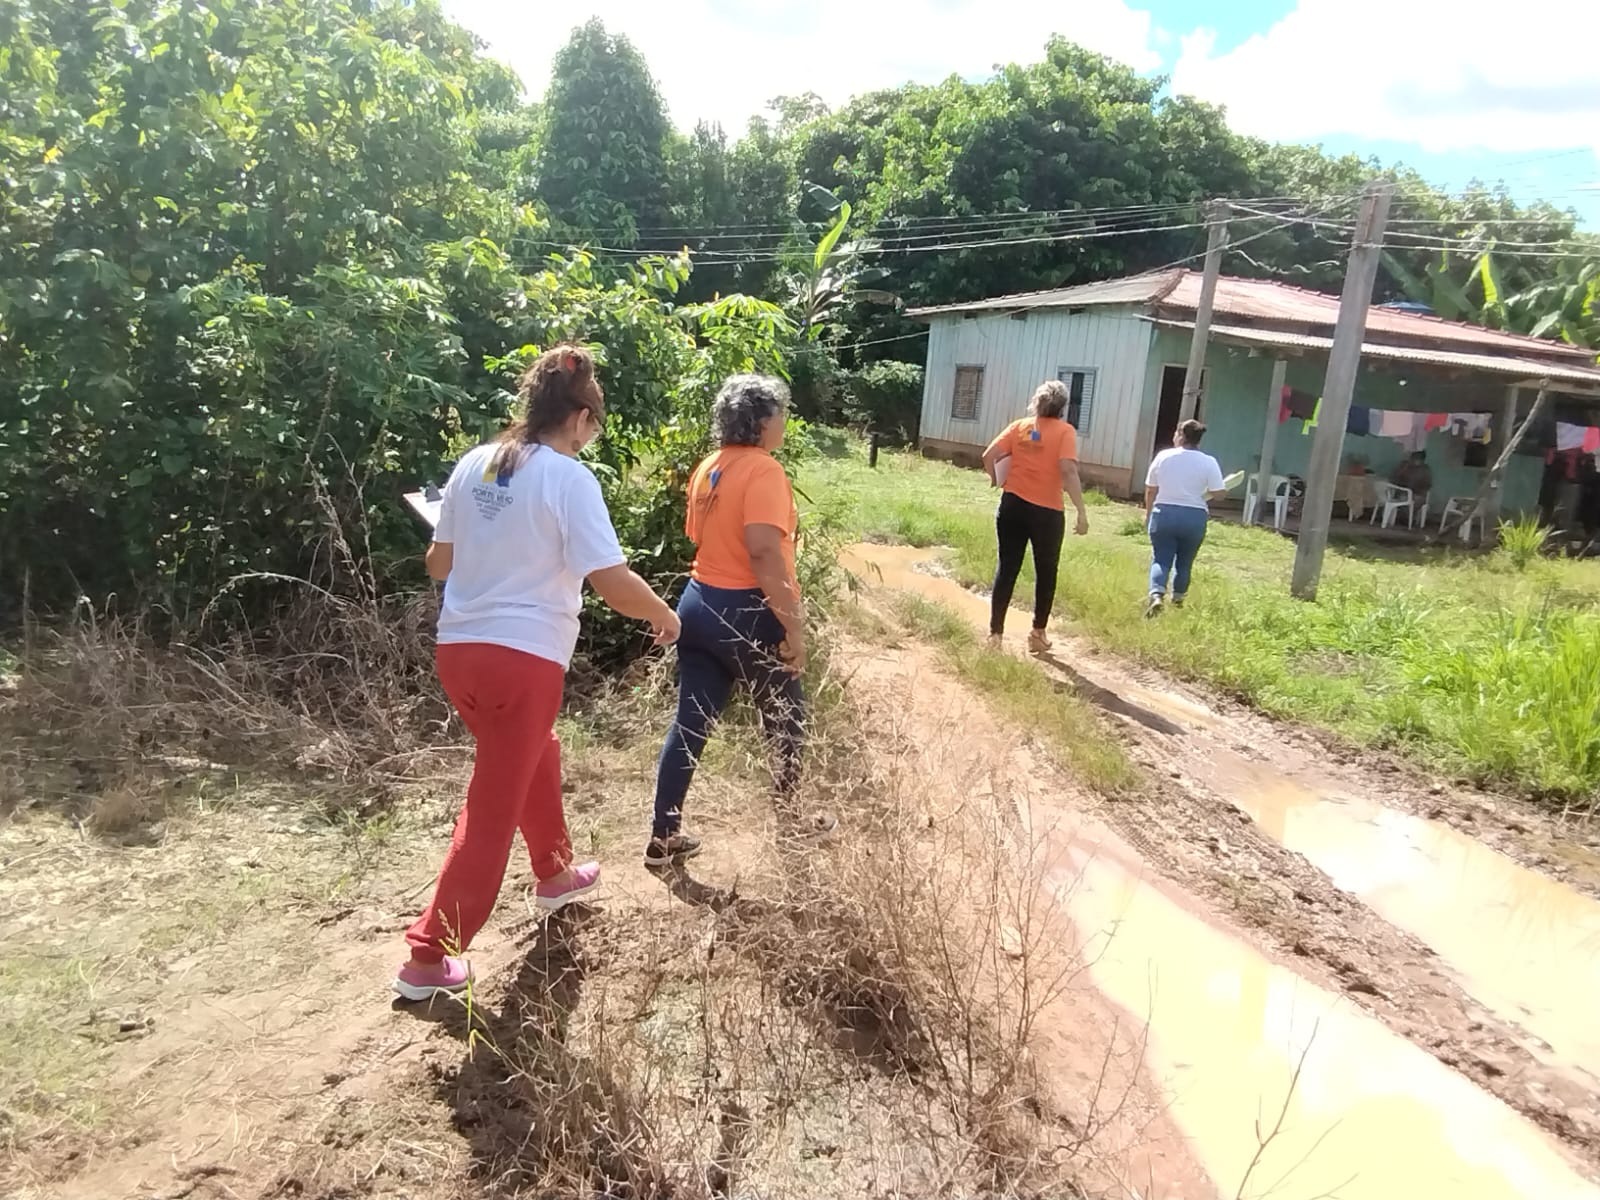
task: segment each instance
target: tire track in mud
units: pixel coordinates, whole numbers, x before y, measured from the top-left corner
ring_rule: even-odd
[[[1145,773],[1148,785],[1131,799],[1088,799],[1093,811],[1171,880],[1230,915],[1242,935],[1311,981],[1342,993],[1379,1020],[1577,1151],[1593,1173],[1600,1177],[1600,1098],[1585,1072],[1553,1060],[1548,1046],[1471,997],[1442,960],[1418,938],[1394,926],[1361,899],[1342,890],[1304,857],[1274,840],[1223,792],[1203,779],[1209,755],[1231,754],[1260,761],[1271,758],[1271,738],[1230,739],[1232,721],[1172,692],[1163,692],[1159,708],[1129,699],[1128,672],[1085,646],[1065,645],[1037,665],[1062,689],[1079,694],[1117,718],[1111,723]],[[1167,686],[1146,670],[1139,691]],[[900,579],[867,579],[868,585],[894,586]],[[917,588],[938,601],[953,597]],[[1286,744],[1283,757],[1304,753]]]

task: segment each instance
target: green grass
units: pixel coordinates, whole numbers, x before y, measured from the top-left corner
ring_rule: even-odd
[[[1098,792],[1113,797],[1132,791],[1140,776],[1118,739],[1110,735],[1089,705],[1054,682],[1030,662],[985,648],[973,628],[962,616],[947,607],[910,593],[893,594],[893,613],[910,632],[935,644],[954,673],[989,698],[1001,714],[1019,727],[1043,738],[1079,779]]]
[[[1394,747],[1433,770],[1530,795],[1594,805],[1600,775],[1600,563],[1540,559],[1519,571],[1504,554],[1476,555],[1452,547],[1396,548],[1360,541],[1331,546],[1317,604],[1298,603],[1287,595],[1294,543],[1265,530],[1242,528],[1230,513],[1213,522],[1195,573],[1189,608],[1150,623],[1138,618],[1147,580],[1148,548],[1135,506],[1115,503],[1090,509],[1091,534],[1066,539],[1059,578],[1058,624],[1124,656],[1221,689],[1275,716],[1321,725],[1361,744]],[[900,453],[883,453],[875,471],[854,453],[806,463],[801,487],[855,538],[941,548],[953,575],[969,586],[986,587],[994,567],[993,493],[982,474]],[[1031,602],[1031,563],[1017,589],[1018,604]]]

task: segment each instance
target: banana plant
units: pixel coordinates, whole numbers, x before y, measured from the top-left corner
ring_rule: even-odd
[[[869,286],[886,278],[889,272],[864,261],[866,256],[878,251],[877,243],[869,239],[843,240],[853,211],[851,204],[812,184],[809,194],[823,205],[831,222],[789,280],[790,308],[804,338],[813,341],[820,339],[846,305],[862,302],[901,306],[901,299],[893,293]]]
[[[1387,250],[1382,253],[1383,264],[1398,283],[1408,299],[1427,305],[1436,316],[1451,320],[1480,322],[1480,309],[1468,296],[1468,289],[1485,256],[1481,256],[1464,278],[1459,281],[1452,277],[1453,265],[1448,251],[1441,250],[1437,259],[1429,262],[1420,276],[1414,272],[1396,255]]]
[[[1600,348],[1600,258],[1567,269],[1565,278],[1531,288],[1509,299],[1506,308],[1510,316],[1510,326],[1533,336],[1558,338],[1570,344]]]

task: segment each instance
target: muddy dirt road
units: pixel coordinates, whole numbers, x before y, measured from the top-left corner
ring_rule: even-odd
[[[1110,800],[1087,793],[1040,740],[1012,728],[945,667],[938,649],[904,636],[847,646],[838,663],[867,741],[844,754],[878,794],[908,805],[932,855],[946,831],[987,810],[1007,832],[1046,922],[1030,935],[1077,964],[1070,987],[1042,1002],[1029,1041],[1045,1144],[1094,1195],[1169,1200],[1289,1197],[1597,1200],[1600,1136],[1596,1079],[1593,864],[1536,817],[1327,752],[1309,739],[1066,643],[1038,669],[1101,707],[1150,782],[1139,794]],[[231,802],[175,820],[159,838],[126,846],[98,840],[43,810],[0,826],[0,895],[14,915],[12,941],[43,1045],[72,1048],[39,1105],[73,1090],[93,1108],[28,1141],[0,1136],[12,1194],[30,1200],[304,1198],[473,1200],[511,1194],[547,1117],[507,1095],[507,1075],[457,1020],[390,1007],[384,990],[400,932],[431,879],[459,790],[452,785],[376,833],[338,832],[291,803]],[[938,1141],[908,1135],[926,1102],[916,1082],[839,1055],[834,1033],[785,1000],[790,979],[737,952],[740,904],[772,905],[797,876],[775,839],[761,780],[726,752],[697,781],[697,820],[709,843],[687,888],[667,888],[634,859],[657,746],[653,723],[641,742],[579,741],[569,758],[573,832],[607,864],[608,889],[592,921],[563,929],[527,915],[514,880],[475,953],[492,1037],[575,1071],[612,1045],[617,1096],[664,1105],[682,1130],[651,1116],[675,1178],[699,1167],[731,1093],[755,1112],[737,1196],[933,1195]],[[869,605],[889,614],[888,586],[926,594],[981,621],[985,607],[920,552],[873,546],[856,551]],[[848,836],[826,860],[872,871]],[[956,889],[962,909],[982,909],[984,892]],[[0,996],[0,1018],[14,1018],[18,996]],[[1495,849],[1462,831],[1479,822]]]
[[[1138,800],[1089,805],[1139,859],[1141,874],[1166,877],[1155,887],[1105,881],[1139,916],[1116,927],[1135,964],[1126,978],[1101,981],[1118,1000],[1143,993],[1150,972],[1181,980],[1204,1030],[1168,1032],[1172,1061],[1184,1063],[1184,1091],[1239,1077],[1227,1064],[1261,1061],[1255,1038],[1301,1049],[1316,1026],[1306,1077],[1344,1127],[1374,1107],[1390,1113],[1372,1132],[1409,1130],[1400,1141],[1414,1143],[1429,1124],[1464,1145],[1488,1135],[1488,1092],[1577,1151],[1591,1171],[1600,1160],[1600,1041],[1591,1018],[1600,994],[1600,902],[1524,863],[1557,857],[1580,885],[1594,882],[1588,851],[1562,846],[1557,833],[1526,813],[1494,823],[1504,854],[1438,818],[1456,798],[1358,760],[1339,762],[1323,748],[1251,714],[1214,705],[1065,641],[1039,667],[1111,714],[1152,783]],[[950,606],[984,627],[988,603],[941,574],[936,554],[900,547],[854,547],[848,561],[870,586],[911,591]],[[1452,814],[1463,824],[1500,812],[1478,797],[1464,798]],[[1202,906],[1210,918],[1183,922],[1160,900],[1176,888],[1180,913]],[[1189,1108],[1199,1122],[1227,1109],[1224,1096]],[[1531,1132],[1518,1124],[1498,1137],[1506,1145]],[[1569,1194],[1556,1188],[1519,1189],[1505,1194]],[[1196,1126],[1190,1133],[1203,1146],[1210,1135]]]

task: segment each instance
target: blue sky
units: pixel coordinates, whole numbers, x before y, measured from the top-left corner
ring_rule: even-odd
[[[574,0],[552,21],[547,6],[522,0],[444,0],[445,7],[518,71],[532,95],[544,92],[551,56],[573,26],[594,15],[630,37],[645,54],[679,127],[710,118],[735,133],[775,95],[812,90],[834,105],[871,88],[986,74],[996,62],[1036,60],[1052,31],[1146,71],[1170,75],[1173,89],[1225,105],[1235,128],[1247,133],[1406,163],[1437,184],[1456,191],[1473,179],[1506,183],[1520,199],[1542,198],[1578,210],[1588,228],[1600,230],[1600,71],[1593,66],[1600,37],[1600,2],[1565,6],[1557,24],[1521,17],[1501,0],[977,0]]]

